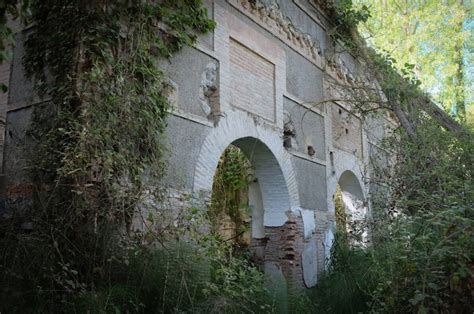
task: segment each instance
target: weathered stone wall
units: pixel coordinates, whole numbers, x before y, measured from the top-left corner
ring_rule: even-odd
[[[370,211],[366,167],[370,154],[377,154],[379,143],[393,124],[387,116],[376,116],[365,119],[350,112],[351,108],[344,100],[347,94],[342,86],[355,82],[365,82],[377,87],[362,64],[347,52],[335,54],[333,43],[327,34],[332,22],[309,0],[215,0],[204,3],[218,26],[214,31],[200,38],[195,47],[184,49],[171,58],[159,62],[170,80],[167,95],[173,103],[163,141],[166,147],[167,172],[162,182],[167,201],[157,205],[157,210],[177,211],[187,207],[207,207],[218,160],[225,149],[231,144],[241,147],[254,165],[263,204],[263,223],[265,232],[264,261],[273,272],[281,271],[287,280],[290,291],[313,286],[325,268],[334,228],[334,205],[333,196],[342,174],[349,171],[362,191],[359,196]],[[4,188],[0,197],[8,201],[8,206],[0,204],[0,209],[13,208],[31,194],[26,175],[22,171],[25,167],[25,153],[31,145],[26,135],[33,105],[44,102],[35,96],[21,66],[24,32],[19,32],[11,66],[6,64],[0,65],[0,82],[10,81],[8,102],[5,95],[0,96],[0,118],[6,115],[6,132],[0,136],[0,150],[6,135],[3,156]],[[136,221],[136,228],[143,228],[144,221]]]
[[[10,132],[7,132],[7,117],[8,111],[12,110],[12,108],[9,104],[9,98],[10,90],[13,84],[10,84],[12,67],[13,67],[13,58],[6,60],[0,65],[0,84],[3,84],[9,89],[5,92],[0,92],[0,213],[5,210],[7,201],[5,189],[5,168],[4,162],[6,152],[5,143]],[[9,21],[8,25],[12,30],[15,37],[20,32],[20,23],[17,21]],[[13,57],[18,53],[18,49],[13,47],[11,44],[6,49],[6,53],[12,55]]]

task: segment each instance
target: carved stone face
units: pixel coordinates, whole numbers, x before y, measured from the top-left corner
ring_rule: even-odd
[[[215,62],[210,62],[206,67],[206,68],[202,76],[201,86],[202,85],[207,87],[216,89],[217,73],[217,63]]]
[[[212,97],[218,88],[217,84],[218,70],[218,63],[213,61],[208,63],[204,71],[201,76],[201,79],[199,91],[199,96],[201,107],[206,115],[209,116],[213,110]]]

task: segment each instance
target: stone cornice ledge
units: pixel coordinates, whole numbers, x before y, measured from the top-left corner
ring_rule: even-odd
[[[279,8],[277,4],[266,4],[261,0],[252,1],[248,0],[226,0],[229,4],[271,33],[297,52],[321,69],[323,69],[324,65],[321,48],[319,42],[309,34],[305,33],[293,25],[289,18],[285,17]]]
[[[208,120],[205,118],[198,115],[193,114],[189,113],[177,108],[172,108],[166,111],[172,115],[200,124],[210,128],[214,127],[213,123]]]
[[[313,64],[339,83],[350,85],[353,82],[365,82],[368,80],[367,75],[356,74],[351,72],[340,56],[324,57],[318,40],[300,29],[293,24],[290,19],[283,14],[275,0],[267,2],[263,0],[226,0],[229,4],[263,28],[272,34]],[[371,86],[374,84],[366,83]]]
[[[316,157],[311,157],[294,149],[288,149],[288,152],[292,155],[301,159],[302,159],[321,165],[326,166],[326,161]]]

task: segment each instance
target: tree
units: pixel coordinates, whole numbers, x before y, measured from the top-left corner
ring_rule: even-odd
[[[464,0],[377,0],[358,0],[356,3],[370,6],[371,16],[365,23],[361,24],[360,30],[370,44],[380,51],[387,51],[396,61],[395,65],[400,71],[409,64],[414,66],[413,71],[416,78],[420,80],[422,88],[433,96],[434,100],[452,115],[461,121],[465,120],[465,113],[473,99],[469,86],[470,71],[471,63],[469,42],[469,19],[472,15],[472,11]]]

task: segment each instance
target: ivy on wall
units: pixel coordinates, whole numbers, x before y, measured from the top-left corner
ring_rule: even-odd
[[[248,193],[249,187],[253,179],[253,171],[250,162],[241,150],[237,147],[231,145],[225,150],[220,159],[214,177],[211,204],[209,211],[210,219],[215,232],[222,235],[225,233],[223,229],[222,220],[228,217],[233,225],[232,235],[223,235],[233,239],[235,243],[245,245],[243,236],[248,230],[250,217],[248,201]]]
[[[106,269],[114,254],[121,233],[129,227],[135,210],[151,186],[156,186],[164,170],[162,137],[169,103],[163,92],[166,85],[163,72],[156,66],[160,58],[168,58],[183,47],[194,45],[198,34],[211,30],[214,26],[200,0],[163,0],[157,1],[99,0],[38,0],[29,2],[31,28],[25,44],[24,68],[27,74],[32,79],[36,92],[46,101],[41,105],[35,106],[29,135],[34,139],[35,146],[30,161],[31,178],[34,188],[34,199],[30,210],[20,214],[20,221],[29,220],[33,227],[27,241],[14,224],[6,233],[9,239],[25,249],[20,252],[14,250],[6,251],[15,267],[13,274],[29,274],[20,281],[15,281],[15,276],[4,276],[2,285],[17,291],[29,291],[34,294],[46,289],[66,291],[83,291],[98,278],[106,275]],[[29,289],[19,288],[22,284],[28,285]],[[32,284],[40,289],[31,289]],[[35,257],[31,262],[29,256]]]

